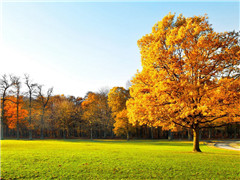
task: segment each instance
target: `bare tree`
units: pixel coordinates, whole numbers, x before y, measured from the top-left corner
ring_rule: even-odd
[[[36,83],[32,83],[32,82],[29,77],[29,75],[25,74],[25,83],[28,88],[28,92],[27,93],[29,97],[29,112],[28,116],[29,115],[28,119],[29,125],[29,139],[32,140],[32,125],[31,127],[32,121],[32,98],[35,93],[36,93],[36,89],[37,85]]]
[[[15,88],[16,98],[16,103],[15,101],[17,108],[16,112],[17,120],[17,140],[19,140],[19,133],[20,135],[19,130],[19,112],[20,98],[20,94],[21,84],[20,77],[15,76],[11,79],[13,79],[13,84]]]
[[[1,140],[5,139],[4,138],[3,132],[4,130],[3,125],[4,127],[5,115],[4,107],[5,105],[5,101],[8,99],[6,98],[8,93],[9,88],[13,85],[12,77],[13,76],[9,75],[9,79],[5,73],[4,76],[3,74],[0,80],[0,84],[1,98]]]
[[[38,92],[39,100],[41,104],[42,111],[41,118],[40,132],[41,136],[40,134],[40,139],[43,139],[44,137],[43,133],[44,127],[44,116],[46,107],[49,101],[51,94],[52,96],[53,88],[49,88],[47,91],[47,95],[45,98],[44,96],[42,88],[42,85],[38,85],[37,88],[38,88]]]

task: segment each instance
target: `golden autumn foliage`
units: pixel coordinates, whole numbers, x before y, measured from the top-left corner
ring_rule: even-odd
[[[87,97],[82,103],[82,106],[85,110],[88,106],[92,105],[90,104],[93,103],[95,100],[96,102],[97,97],[95,93],[89,93]]]
[[[5,114],[6,123],[10,129],[12,129],[16,128],[17,122],[17,104],[15,102],[17,101],[15,96],[10,96],[6,98],[8,99],[5,103],[5,108],[4,106]],[[19,102],[18,113],[19,111],[18,118],[19,124],[27,124],[27,122],[25,118],[28,116],[28,111],[24,109],[23,108],[23,98],[21,95]]]
[[[84,112],[83,115],[83,119],[88,120],[90,124],[92,124],[96,118],[96,113],[94,112],[98,109],[97,104],[98,98],[96,94],[94,93],[89,93],[87,97],[82,103],[82,108]]]
[[[60,129],[64,132],[63,135],[65,139],[67,135],[69,130],[69,126],[73,123],[74,119],[73,117],[75,113],[76,109],[73,102],[69,100],[63,95],[59,96],[55,96],[51,98],[52,110],[52,119],[53,119],[58,123],[56,123],[59,129]]]
[[[130,125],[128,120],[127,113],[127,109],[125,109],[121,111],[116,114],[114,126],[114,131],[116,135],[118,135],[127,134],[128,137],[128,134],[128,133]]]
[[[104,89],[104,91],[97,93],[95,93],[91,92],[87,94],[87,96],[81,104],[83,112],[82,116],[83,120],[85,120],[90,127],[91,138],[92,140],[93,132],[93,131],[102,127],[103,131],[103,137],[106,138],[107,134],[107,130],[108,132],[111,128],[112,130],[112,120],[111,116],[110,109],[107,102],[107,93]],[[102,132],[98,133],[101,134],[101,133]]]
[[[239,121],[240,109],[240,67],[240,57],[239,34],[234,32],[227,32],[221,33],[215,32],[209,23],[207,16],[196,16],[187,18],[182,15],[176,16],[170,13],[153,26],[151,33],[144,36],[137,42],[140,49],[142,66],[142,71],[137,73],[133,79],[130,91],[131,98],[127,104],[129,113],[128,114],[131,123],[147,124],[153,126],[162,126],[168,128],[173,128],[178,126],[193,129],[194,135],[194,151],[200,151],[199,147],[198,136],[199,129],[224,125],[234,121]]]
[[[111,107],[113,117],[115,121],[114,126],[114,132],[118,135],[125,134],[127,135],[127,139],[129,139],[129,131],[132,126],[130,124],[127,115],[126,103],[129,98],[130,98],[129,91],[125,89],[122,87],[113,87],[110,91],[108,95],[108,102],[110,109]]]
[[[111,108],[112,112],[115,113],[119,112],[125,109],[126,109],[126,102],[129,98],[130,97],[129,93],[130,92],[122,87],[113,87],[110,91],[108,95],[108,103]]]

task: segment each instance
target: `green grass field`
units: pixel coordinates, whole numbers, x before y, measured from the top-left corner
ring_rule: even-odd
[[[138,140],[134,141],[102,140],[89,141],[85,140],[35,140],[31,141],[25,140],[5,140],[1,142],[1,178],[4,179],[92,179],[240,179],[240,153],[236,151],[226,150],[219,149],[205,145],[201,145],[201,149],[204,153],[192,153],[192,143],[179,141],[167,141],[163,140],[159,141],[142,141]]]

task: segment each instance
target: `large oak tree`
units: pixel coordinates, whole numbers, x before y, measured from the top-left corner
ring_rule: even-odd
[[[181,15],[177,17],[170,13],[154,25],[151,33],[142,37],[138,42],[141,54],[142,70],[136,74],[132,81],[132,85],[130,89],[130,94],[132,98],[128,101],[128,114],[132,123],[146,124],[156,126],[160,125],[170,128],[178,126],[193,129],[194,143],[193,151],[201,151],[199,147],[199,129],[225,125],[234,121],[239,121],[240,108],[239,104],[240,96],[240,57],[239,34],[235,32],[225,32],[221,33],[215,32],[209,23],[207,16],[196,16],[187,18]]]

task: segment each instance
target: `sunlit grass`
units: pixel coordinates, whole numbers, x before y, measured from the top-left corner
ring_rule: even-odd
[[[240,179],[240,154],[236,151],[224,150],[213,148],[203,144],[201,146],[203,153],[192,153],[192,143],[188,142],[174,141],[142,141],[138,140],[134,141],[100,140],[96,140],[92,142],[87,140],[35,140],[31,141],[25,140],[5,140],[1,142],[1,173],[3,179],[14,179],[18,178],[23,179],[49,179],[53,178],[62,179]]]

